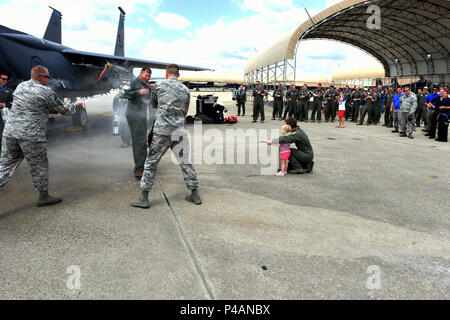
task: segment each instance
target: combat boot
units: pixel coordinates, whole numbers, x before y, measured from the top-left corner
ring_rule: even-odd
[[[201,205],[202,203],[199,193],[198,189],[193,189],[190,196],[186,196],[185,200],[186,199],[189,202],[191,202],[197,205]]]
[[[292,169],[294,170],[289,170],[288,173],[291,174],[302,174],[306,173],[306,170],[304,169]]]
[[[314,161],[312,161],[308,166],[306,169],[306,173],[311,173],[313,171],[314,165]]]
[[[409,134],[408,137],[410,139],[414,139],[413,135],[411,134]]]
[[[150,207],[149,199],[148,198],[149,192],[147,191],[142,191],[141,196],[136,200],[132,202],[131,201],[131,206],[135,207],[140,208],[146,209]]]
[[[61,200],[63,199],[53,197],[48,194],[48,191],[40,191],[40,194],[38,200],[37,207],[41,207],[53,205],[57,204],[63,201]]]
[[[398,135],[401,137],[407,137],[407,136],[406,132],[402,132]]]
[[[399,131],[400,130],[396,129],[391,132],[393,133],[398,133]]]

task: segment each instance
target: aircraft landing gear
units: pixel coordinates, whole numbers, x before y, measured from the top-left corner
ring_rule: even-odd
[[[73,114],[73,126],[76,127],[82,127],[84,130],[87,126],[88,122],[88,118],[86,108],[82,107],[84,108],[77,110],[77,112]]]

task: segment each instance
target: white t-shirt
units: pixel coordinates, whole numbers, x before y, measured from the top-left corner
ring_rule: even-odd
[[[346,101],[345,99],[342,101],[341,102],[339,97],[339,109],[337,110],[341,111],[345,111],[346,109]]]

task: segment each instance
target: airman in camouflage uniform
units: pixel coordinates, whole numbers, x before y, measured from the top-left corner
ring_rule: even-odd
[[[417,108],[417,96],[411,91],[409,87],[404,88],[405,95],[400,98],[400,104],[401,102],[400,111],[400,122],[401,120],[400,136],[403,137],[409,136],[407,137],[414,140],[413,134],[414,128],[414,115]]]
[[[307,122],[308,120],[309,103],[312,96],[310,92],[308,89],[306,83],[298,94],[299,106],[299,110],[298,121],[302,122],[303,121]]]
[[[190,150],[187,135],[187,129],[185,128],[186,118],[190,103],[190,91],[182,82],[178,80],[179,74],[179,67],[175,65],[169,65],[166,70],[167,74],[167,79],[156,83],[151,96],[151,103],[153,107],[157,109],[155,121],[153,129],[153,136],[147,159],[145,163],[145,168],[141,184],[142,193],[139,199],[131,203],[132,207],[147,208],[151,207],[147,196],[154,183],[158,164],[163,156],[169,148],[174,152],[179,162],[188,189],[192,191],[192,195],[185,199],[198,205],[202,204],[198,190],[199,186],[196,173],[185,152]],[[180,143],[183,148],[179,152]]]
[[[291,117],[296,115],[296,110],[298,94],[298,90],[296,89],[295,85],[291,85],[290,89],[287,91],[286,96],[286,106],[282,120],[285,120],[287,115]]]
[[[6,108],[10,109],[11,108],[12,98],[12,92],[14,92],[10,89],[5,87],[8,80],[8,76],[6,74],[2,73],[0,75],[0,151],[1,153],[2,139],[2,134],[4,127],[4,121],[6,122],[6,115],[4,119],[3,120],[2,111],[6,114],[5,109]]]
[[[318,84],[318,88],[312,91],[312,95],[314,96],[313,107],[311,117],[311,122],[315,122],[315,118],[317,113],[317,119],[320,124],[321,122],[322,108],[322,104],[324,97],[325,92],[324,91],[321,86],[321,84]]]
[[[64,115],[71,115],[76,112],[77,107],[80,108],[84,105],[81,103],[64,105],[62,101],[58,98],[52,89],[46,87],[49,77],[48,71],[45,67],[37,66],[32,69],[31,80],[19,84],[13,95],[13,103],[3,135],[3,148],[0,160],[0,191],[6,185],[12,176],[15,170],[25,158],[30,166],[32,178],[35,190],[40,192],[39,199],[37,205],[40,207],[60,203],[62,199],[51,197],[48,193],[48,185],[49,169],[46,145],[46,132],[48,119],[48,115],[60,113]]]
[[[131,135],[133,155],[135,165],[134,170],[134,174],[137,180],[141,180],[144,169],[144,165],[147,155],[147,110],[149,105],[150,89],[147,84],[151,77],[151,70],[148,68],[143,68],[139,76],[123,87],[119,94],[119,98],[129,100],[129,101],[126,113],[126,118],[130,129]]]

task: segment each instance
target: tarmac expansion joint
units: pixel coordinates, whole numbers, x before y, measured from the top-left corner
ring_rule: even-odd
[[[208,295],[210,300],[216,300],[211,287],[209,284],[196,256],[192,247],[185,234],[169,200],[159,179],[156,178],[157,183],[158,183],[163,194],[167,204],[169,208],[170,214],[169,214],[179,234],[181,240],[183,244],[187,250],[190,257],[195,267],[197,273]]]

